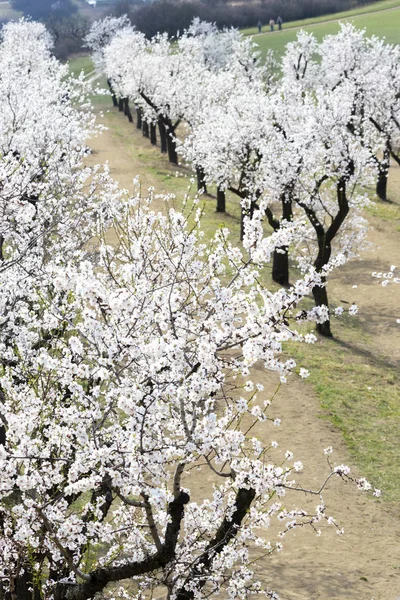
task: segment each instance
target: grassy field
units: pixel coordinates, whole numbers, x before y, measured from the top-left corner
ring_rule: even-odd
[[[400,7],[400,0],[378,0],[368,5],[361,7],[352,10],[334,13],[306,19],[288,22],[284,24],[285,29],[289,29],[301,27],[303,28],[308,25],[312,25],[328,21],[335,21],[339,19],[347,19],[352,17]],[[244,35],[253,35],[258,34],[258,27],[252,27],[241,30]],[[269,30],[268,23],[264,24],[264,28]]]
[[[314,33],[320,41],[325,35],[334,34],[339,31],[339,21],[350,22],[360,29],[366,29],[367,34],[385,38],[388,43],[396,44],[400,43],[400,0],[390,0],[387,2],[383,1],[369,6],[369,11],[362,14],[358,11],[351,11],[318,19],[301,21],[285,24],[283,31],[266,32],[254,38],[264,55],[270,48],[279,54],[282,54],[287,43],[295,40],[299,29]],[[256,29],[243,31],[245,33],[256,33]]]
[[[79,75],[83,71],[86,76],[94,71],[94,67],[90,58],[86,55],[77,55],[68,61],[69,70],[70,74]]]

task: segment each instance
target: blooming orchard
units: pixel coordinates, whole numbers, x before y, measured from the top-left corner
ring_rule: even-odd
[[[128,26],[122,17],[119,30],[107,47],[103,45],[101,65],[114,91],[128,102],[134,102],[142,120],[154,127],[158,121],[164,151],[168,147],[170,160],[177,163],[178,153],[196,169],[200,188],[215,182],[218,192],[217,211],[225,210],[224,192],[228,189],[238,196],[242,209],[241,238],[246,235],[245,224],[252,220],[267,222],[276,231],[292,220],[309,220],[309,231],[300,244],[292,247],[293,258],[302,266],[312,264],[321,272],[335,255],[341,260],[357,254],[362,246],[367,224],[359,212],[369,202],[367,188],[376,183],[378,195],[385,200],[390,155],[398,161],[400,106],[399,100],[398,49],[375,37],[370,38],[350,25],[343,25],[337,36],[327,36],[319,45],[313,35],[301,31],[296,42],[289,44],[280,65],[281,77],[273,76],[275,65],[271,57],[262,65],[255,44],[233,31],[218,31],[215,27],[197,21],[172,45],[165,36],[158,36],[149,41]],[[273,279],[283,285],[289,285],[288,246],[283,246],[274,253]],[[317,306],[328,306],[326,287],[317,286],[313,293]],[[94,25],[89,42],[95,50],[103,37],[100,21]],[[318,328],[325,335],[331,335],[329,319]]]
[[[316,493],[316,508],[285,510],[282,498],[302,492],[294,477],[303,465],[288,451],[282,457],[275,441],[264,442],[268,425],[280,422],[270,411],[270,394],[252,379],[256,362],[285,379],[296,367],[295,360],[281,358],[284,342],[312,343],[316,337],[297,332],[296,321],[326,322],[327,307],[299,311],[299,302],[323,282],[342,255],[316,268],[304,261],[304,275],[289,288],[272,292],[261,283],[260,272],[278,249],[297,245],[309,229],[303,218],[288,220],[267,236],[261,220],[265,188],[256,199],[253,218],[246,217],[243,252],[230,243],[228,230],[219,230],[209,244],[203,244],[198,199],[181,214],[166,197],[163,214],[152,211],[152,198],[126,197],[102,169],[83,167],[87,139],[96,129],[83,82],[69,80],[64,69],[51,57],[49,37],[39,24],[22,22],[4,27],[0,48],[2,143],[0,166],[1,246],[0,269],[0,419],[0,571],[1,593],[11,599],[86,600],[100,592],[106,597],[140,598],[162,584],[171,600],[201,599],[223,591],[240,600],[261,589],[252,571],[252,548],[260,548],[264,554],[280,548],[282,543],[268,534],[271,521],[277,517],[283,533],[306,524],[319,531],[322,522],[339,528],[327,513],[322,495],[326,482],[335,475],[350,480],[348,467],[328,464],[327,478]],[[273,112],[277,97],[262,97],[267,84],[263,71],[251,58],[251,46],[232,32],[217,51],[199,25],[204,67],[232,79],[244,77],[258,90],[261,105]],[[150,89],[145,68],[138,76],[138,96],[145,118],[179,121],[178,94],[145,102]],[[134,36],[145,60],[154,55],[160,63],[170,58],[179,74],[183,63],[161,37],[149,44],[122,20],[114,23],[119,45]],[[352,180],[360,168],[349,140],[346,149],[354,163],[354,172],[332,158],[324,159],[333,185]],[[109,28],[97,25],[99,62],[108,61],[103,39]],[[111,87],[123,95],[129,94],[121,64]],[[210,485],[202,498],[193,487],[194,470]],[[132,579],[136,591],[117,591],[108,584]],[[255,171],[268,161],[260,140],[260,158],[250,149]],[[173,84],[173,74],[161,72],[159,91]],[[309,98],[311,109],[324,111],[329,101]],[[294,198],[309,210],[320,210],[298,192]],[[230,68],[231,55],[240,56],[240,67]],[[127,59],[126,65],[141,71],[139,52],[137,65]],[[345,154],[338,141],[331,155]],[[362,489],[371,489],[364,479],[355,482]],[[252,185],[247,177],[243,188],[250,194]],[[182,42],[193,50],[191,34]],[[315,169],[307,175],[315,181]],[[204,163],[205,176],[212,177]]]

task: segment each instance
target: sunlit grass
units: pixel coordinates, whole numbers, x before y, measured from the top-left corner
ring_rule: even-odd
[[[254,38],[254,40],[259,47],[264,56],[268,50],[274,50],[278,55],[282,55],[287,44],[295,40],[299,30],[304,29],[305,31],[314,33],[320,42],[324,36],[338,33],[340,26],[340,22],[349,22],[359,29],[366,29],[367,35],[375,35],[385,38],[388,43],[397,44],[400,42],[400,0],[396,0],[395,7],[391,10],[386,10],[351,16],[351,13],[347,13],[332,15],[332,19],[327,22],[319,22],[314,19],[310,25],[310,20],[301,21],[285,25],[282,31],[267,32]],[[380,6],[385,2],[379,2]]]
[[[378,0],[380,1],[373,2],[365,6],[362,6],[351,10],[339,12],[301,20],[291,21],[284,24],[284,29],[289,29],[308,26],[328,21],[334,21],[340,19],[347,19],[352,17],[391,9],[400,7],[400,0]],[[243,29],[242,32],[245,35],[254,35],[258,33],[258,28],[255,27]],[[269,29],[268,24],[264,24],[264,30]]]
[[[368,351],[370,341],[358,323],[358,317],[340,318],[334,322],[335,340],[319,340],[316,348],[312,346],[293,344],[289,346],[290,354],[310,370],[309,382],[318,395],[326,417],[340,430],[353,459],[363,476],[367,477],[375,486],[383,490],[383,500],[398,501],[400,493],[400,464],[398,458],[398,436],[400,429],[400,409],[399,394],[400,374],[382,358]]]
[[[77,76],[83,71],[86,76],[94,71],[94,66],[90,56],[88,55],[79,55],[71,58],[68,62],[69,70],[70,74]]]

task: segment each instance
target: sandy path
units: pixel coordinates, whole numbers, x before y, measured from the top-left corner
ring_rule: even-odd
[[[339,537],[330,527],[319,538],[310,530],[300,530],[285,537],[284,551],[258,563],[257,571],[267,587],[275,589],[283,600],[325,600],[350,598],[354,600],[400,600],[400,506],[374,500],[350,486],[337,481],[330,485],[324,497],[330,512],[345,529],[345,535]],[[400,307],[396,299],[400,290],[395,286],[382,296],[382,288],[369,275],[374,270],[386,270],[390,264],[400,264],[399,233],[387,222],[374,219],[375,228],[370,235],[372,241],[379,245],[379,253],[366,252],[338,272],[331,283],[332,297],[360,303],[360,318],[371,336],[372,344],[368,349],[395,364],[400,362],[399,326],[395,322],[400,316]],[[265,441],[278,440],[283,453],[289,448],[306,467],[298,479],[305,486],[317,487],[326,474],[326,464],[322,450],[331,444],[335,449],[334,460],[336,464],[350,464],[349,456],[340,434],[323,417],[319,399],[308,384],[297,378],[292,378],[288,385],[281,387],[272,411],[283,420],[279,430],[265,425],[261,435]],[[124,187],[132,189],[132,177],[139,172],[145,187],[156,184],[158,189],[165,187],[154,173],[154,164],[158,164],[159,174],[165,174],[171,169],[155,148],[145,160],[140,149],[144,145],[141,135],[116,112],[105,117],[108,123],[123,123],[123,132],[111,130],[93,141],[94,155],[91,162],[109,161],[112,175]],[[265,385],[266,395],[276,388],[276,379],[260,368],[257,379]],[[208,483],[203,477],[190,482],[200,496]],[[297,496],[287,499],[286,506],[302,505],[309,500]],[[132,139],[132,145],[127,149],[126,136]],[[397,306],[397,315],[393,313],[393,306]],[[312,505],[318,503],[313,496]]]
[[[330,513],[345,530],[345,535],[339,537],[332,528],[324,529],[320,538],[310,529],[293,532],[285,537],[283,552],[272,556],[259,565],[258,570],[265,584],[280,593],[282,599],[293,600],[329,599],[380,600],[394,600],[400,597],[400,526],[398,518],[398,507],[388,506],[369,497],[339,480],[334,480],[323,495]],[[296,477],[305,488],[317,488],[327,471],[322,449],[330,444],[335,450],[333,457],[335,464],[351,464],[340,434],[326,421],[318,417],[323,416],[318,399],[306,383],[295,380],[282,388],[277,398],[276,412],[283,418],[279,431],[268,432],[268,436],[278,440],[283,451],[290,448],[305,465],[304,472]],[[307,505],[307,500],[297,495],[287,500],[288,505]],[[264,383],[266,389],[271,378],[260,370],[258,379]],[[308,499],[312,506],[318,503],[318,497]]]

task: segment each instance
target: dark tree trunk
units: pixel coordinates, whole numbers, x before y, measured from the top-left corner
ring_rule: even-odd
[[[160,119],[159,118],[158,123],[160,139],[160,149],[162,153],[167,153],[167,136],[165,126],[162,120]]]
[[[201,167],[197,167],[196,169],[197,181],[197,187],[198,191],[203,190],[205,194],[206,192],[207,194],[207,186],[203,169]]]
[[[124,101],[124,113],[127,117],[130,123],[134,122],[133,121],[132,114],[130,109],[129,102],[128,98],[125,98]]]
[[[184,506],[189,502],[190,498],[185,492],[180,491],[179,495],[175,497],[173,501],[169,503],[168,510],[169,520],[165,532],[164,541],[161,547],[156,553],[148,555],[141,561],[130,561],[114,566],[99,567],[90,574],[89,580],[72,586],[64,583],[57,584],[54,589],[54,600],[91,600],[97,592],[101,592],[109,583],[118,582],[145,574],[163,570],[175,557],[176,545],[179,537],[180,527],[184,514]]]
[[[241,207],[240,224],[240,241],[243,241],[244,237],[245,229],[244,221],[246,214],[245,208]]]
[[[172,137],[173,135],[168,130],[167,135],[167,143],[168,157],[170,162],[174,164],[178,164],[178,157],[176,149],[176,143],[174,138]]]
[[[226,516],[220,525],[213,538],[206,547],[202,555],[197,562],[195,562],[184,583],[191,584],[192,582],[196,584],[196,591],[203,588],[207,583],[210,574],[209,570],[212,564],[213,559],[219,555],[223,551],[230,541],[236,537],[239,532],[243,520],[250,509],[252,503],[256,495],[256,491],[253,488],[245,489],[240,488],[236,495],[235,508],[233,514]],[[182,588],[176,592],[175,600],[193,600],[194,596],[194,591],[190,590],[189,584],[187,589]]]
[[[117,99],[112,86],[110,79],[107,79],[107,83],[111,94],[113,105],[115,107],[119,106],[118,105]]]
[[[326,232],[323,225],[319,220],[314,210],[298,201],[298,203],[305,211],[316,233],[318,242],[318,255],[314,263],[316,272],[322,274],[324,268],[329,262],[331,256],[332,246],[332,242],[348,214],[350,209],[347,197],[347,184],[350,178],[354,173],[354,162],[349,159],[347,173],[340,178],[336,184],[336,190],[338,206],[338,210]],[[323,287],[315,286],[312,291],[314,297],[315,305],[320,306],[325,305],[328,309],[328,318],[323,324],[317,324],[317,331],[322,335],[326,337],[332,337],[330,326],[329,313],[329,306],[326,288],[326,277],[322,276],[321,281],[324,285]],[[316,192],[318,192],[322,184],[327,178],[325,175],[318,183],[316,187]]]
[[[156,127],[154,123],[151,123],[150,126],[150,140],[152,145],[156,145],[157,143]]]
[[[273,281],[284,287],[289,287],[289,266],[288,247],[286,246],[274,250],[273,256],[272,277]]]
[[[376,193],[379,198],[383,201],[387,201],[387,193],[388,175],[390,164],[390,153],[389,149],[385,149],[383,156],[383,160],[379,163],[378,172],[378,176],[376,188]]]
[[[10,592],[6,592],[0,591],[1,597],[5,600],[14,600],[15,597],[18,600],[41,600],[42,596],[39,589],[34,585],[31,570],[26,564],[24,568],[24,573],[15,578],[11,578],[10,585]]]
[[[142,133],[144,137],[149,138],[149,125],[147,121],[143,120],[142,123]]]
[[[328,242],[326,235],[318,237],[318,244],[319,248],[318,255],[314,263],[314,267],[318,273],[321,273],[322,269],[327,265],[330,259],[332,250],[330,242]],[[326,285],[326,277],[322,276],[321,279],[321,283],[324,284],[323,287],[319,286],[314,286],[312,290],[315,306],[325,306],[329,309],[329,304]],[[316,325],[317,332],[326,337],[332,337],[329,315],[327,321]]]
[[[136,112],[136,128],[138,129],[142,129],[142,109],[139,107],[137,107]]]
[[[289,248],[286,246],[282,246],[274,251],[273,256],[272,277],[273,281],[285,287],[289,287],[289,259],[288,254]],[[284,193],[281,199],[282,203],[282,220],[291,221],[293,216],[292,207],[292,201],[286,197]],[[267,214],[269,222],[276,232],[281,226],[281,222],[274,218],[270,210],[270,214]]]
[[[223,213],[227,212],[226,211],[226,195],[225,190],[222,189],[218,187],[217,190],[217,201],[216,212]]]
[[[326,286],[326,278],[324,276],[322,279],[322,283],[325,283],[325,287],[318,286],[314,286],[312,291],[316,307],[324,305],[329,308],[329,304]],[[330,321],[328,317],[328,320],[322,323],[318,323],[316,327],[318,333],[325,337],[333,337],[330,326]]]
[[[124,112],[124,100],[123,98],[119,98],[118,103],[118,108],[120,112]]]

